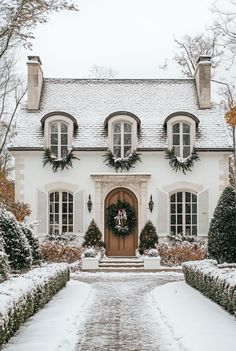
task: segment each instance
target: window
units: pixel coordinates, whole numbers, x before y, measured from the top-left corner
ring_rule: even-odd
[[[188,123],[180,122],[172,125],[172,144],[175,149],[175,154],[180,157],[185,158],[189,156],[191,152],[191,147],[190,138],[191,140],[190,126]]]
[[[182,235],[197,235],[197,195],[193,193],[189,192],[178,192],[170,196],[170,215],[171,231],[171,235],[181,234]]]
[[[62,191],[57,191],[49,194],[49,234],[54,235],[58,235],[70,233],[73,233],[73,195],[70,193]]]
[[[68,126],[65,122],[55,121],[50,124],[50,144],[51,152],[58,158],[65,156],[68,150]]]
[[[123,121],[121,122],[117,122],[113,124],[113,154],[117,157],[121,157],[123,158],[129,154],[132,150],[132,124]]]

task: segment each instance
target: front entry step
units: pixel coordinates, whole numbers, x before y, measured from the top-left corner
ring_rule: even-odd
[[[135,257],[128,258],[126,257],[108,257],[110,258],[100,260],[99,265],[99,271],[108,272],[127,272],[134,271],[132,272],[139,271],[143,271],[144,269],[144,263],[142,259],[139,259]]]

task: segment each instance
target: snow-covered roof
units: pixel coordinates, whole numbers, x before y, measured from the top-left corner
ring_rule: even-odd
[[[127,111],[137,116],[141,122],[140,132],[138,140],[138,148],[152,149],[165,148],[167,140],[166,130],[163,125],[165,120],[170,114],[180,111],[184,111],[194,115],[199,119],[195,147],[207,149],[226,149],[231,146],[229,135],[224,119],[224,112],[214,105],[211,109],[199,109],[195,81],[191,79],[150,80],[142,79],[114,79],[110,80],[92,79],[52,79],[48,78],[44,80],[39,112],[31,112],[22,107],[18,121],[17,134],[11,147],[33,148],[44,147],[44,140],[43,129],[40,121],[47,114],[54,111],[61,111],[71,114],[77,121],[79,127],[74,140],[74,148],[108,148],[108,139],[104,125],[105,119],[111,114],[117,111]]]

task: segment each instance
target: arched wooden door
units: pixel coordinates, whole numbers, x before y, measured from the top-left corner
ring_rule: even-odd
[[[118,237],[113,234],[109,228],[105,225],[105,236],[106,252],[107,256],[135,256],[135,251],[138,246],[138,230],[137,225],[133,232],[128,235],[124,237]],[[106,212],[106,208],[112,204],[117,202],[118,200],[128,202],[130,206],[134,208],[136,213],[137,222],[138,224],[138,202],[136,196],[129,190],[125,188],[117,188],[110,192],[107,196],[105,200],[105,214]],[[106,224],[106,219],[105,222]]]

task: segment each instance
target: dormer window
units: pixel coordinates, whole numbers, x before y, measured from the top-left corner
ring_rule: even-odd
[[[177,123],[172,124],[172,145],[175,149],[175,153],[177,157],[178,156],[182,158],[185,158],[189,156],[191,152],[191,125],[188,123],[181,122]]]
[[[45,148],[50,148],[52,155],[56,156],[59,159],[64,157],[72,146],[73,139],[73,135],[78,127],[77,121],[74,117],[67,113],[63,112],[51,112],[44,116],[41,120],[42,125],[44,129],[45,141]]]
[[[117,122],[113,123],[112,127],[113,133],[113,154],[116,156],[114,157],[123,158],[133,151],[132,142],[132,124],[124,121],[120,121],[122,122]]]
[[[69,147],[68,142],[68,126],[65,122],[55,121],[50,124],[50,147],[52,154],[54,154],[57,158],[61,158],[66,155],[67,152]]]
[[[198,125],[199,121],[197,117],[189,113],[185,112],[177,112],[168,116],[165,121],[164,124],[167,130],[168,140],[168,149],[174,148],[175,155],[181,158],[186,158],[191,155],[194,146],[194,142],[196,134],[196,129]]]

